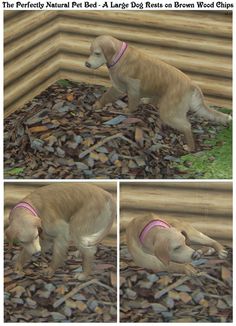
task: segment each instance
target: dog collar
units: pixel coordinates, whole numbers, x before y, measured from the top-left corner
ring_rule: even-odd
[[[25,202],[21,202],[19,203],[13,207],[10,213],[9,218],[10,219],[11,219],[12,214],[15,209],[18,208],[23,208],[29,211],[32,215],[37,216],[38,216],[37,212],[36,211],[29,203]]]
[[[116,63],[120,60],[126,50],[128,46],[129,45],[125,42],[123,42],[121,47],[119,51],[115,56],[111,63],[111,64],[108,65],[107,63],[107,67],[110,68],[114,67]]]
[[[140,241],[143,245],[144,239],[145,237],[150,230],[155,227],[164,228],[169,228],[171,227],[168,223],[164,221],[159,219],[160,220],[153,220],[151,221],[144,227],[139,236]]]

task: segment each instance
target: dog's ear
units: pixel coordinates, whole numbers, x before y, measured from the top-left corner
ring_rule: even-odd
[[[181,234],[184,235],[185,239],[186,246],[187,244],[188,246],[192,243],[191,242],[186,232],[187,231],[181,231]]]
[[[12,249],[13,245],[13,242],[14,240],[17,236],[17,231],[11,227],[11,225],[5,230],[5,234],[9,243],[9,249]]]
[[[154,252],[156,257],[165,265],[169,265],[170,261],[169,244],[169,239],[163,239],[162,241],[158,242],[155,246]]]
[[[116,52],[116,49],[113,43],[112,42],[108,43],[106,42],[102,42],[101,47],[102,50],[107,62],[111,62],[112,59]]]
[[[42,227],[38,227],[38,233],[39,237],[43,239],[42,233],[43,231]]]
[[[34,219],[34,225],[38,228],[42,228],[42,224],[41,219],[37,216],[35,216]]]

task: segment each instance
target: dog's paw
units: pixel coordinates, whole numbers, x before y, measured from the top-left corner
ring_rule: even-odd
[[[225,250],[224,248],[222,249],[218,252],[218,257],[222,259],[226,259],[228,254],[227,250]]]
[[[192,258],[195,260],[200,259],[203,253],[204,252],[200,249],[197,250],[193,253]]]
[[[96,110],[97,109],[98,110],[102,108],[103,107],[101,103],[99,102],[101,101],[97,101],[93,104],[92,108]]]
[[[75,275],[75,278],[80,281],[84,281],[88,279],[89,277],[87,274],[83,273],[79,273]]]
[[[185,273],[189,276],[194,276],[199,272],[191,265],[185,265]]]
[[[51,278],[54,274],[54,269],[53,268],[49,266],[49,268],[48,266],[45,270],[44,268],[43,275],[49,278]]]
[[[227,124],[231,123],[232,119],[232,116],[230,115],[228,115],[227,123],[229,123]]]
[[[23,271],[23,266],[19,264],[16,264],[15,268],[14,269],[15,273],[17,273],[19,275],[24,275],[25,273]]]
[[[185,145],[184,143],[183,148],[186,152],[192,153],[195,152],[195,147],[194,146],[190,146],[186,144]]]
[[[209,249],[205,252],[205,255],[213,255],[215,253],[215,249],[210,247],[211,248],[207,248]]]

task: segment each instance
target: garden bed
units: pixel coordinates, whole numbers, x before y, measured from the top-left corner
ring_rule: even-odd
[[[120,295],[120,322],[127,322],[209,322],[232,322],[232,256],[231,249],[227,247],[229,254],[227,260],[221,260],[216,256],[204,257],[194,262],[194,264],[199,271],[199,275],[192,277],[178,274],[156,273],[135,266],[128,252],[127,247],[123,245],[121,248],[120,279],[121,290]]]
[[[188,153],[183,139],[183,135],[168,127],[161,127],[158,111],[154,106],[141,104],[136,112],[131,115],[124,114],[124,110],[127,106],[127,96],[99,110],[94,110],[92,106],[96,100],[106,90],[102,86],[79,84],[66,81],[61,81],[51,86],[32,101],[6,118],[5,125],[4,139],[5,178],[70,179],[108,178],[131,179],[199,178],[204,177],[204,169],[194,175],[194,171],[190,171],[176,166],[181,162],[180,157]],[[197,152],[207,151],[215,147],[221,148],[225,146],[224,139],[217,143],[213,141],[221,131],[226,129],[222,126],[216,125],[190,114],[191,123],[196,141]],[[215,160],[219,160],[211,156],[206,162],[210,164]],[[227,154],[231,156],[231,152]]]
[[[6,243],[5,247],[4,286],[4,322],[116,322],[117,318],[117,296],[116,273],[116,248],[99,245],[94,263],[93,276],[88,281],[80,282],[75,279],[75,274],[82,271],[81,263],[81,259],[77,258],[76,248],[70,247],[67,259],[64,268],[59,268],[51,279],[43,276],[43,268],[47,267],[50,260],[51,256],[33,258],[29,264],[24,269],[25,275],[16,274],[13,270],[16,256],[19,252],[20,248],[16,246],[14,249],[9,251],[9,247]]]

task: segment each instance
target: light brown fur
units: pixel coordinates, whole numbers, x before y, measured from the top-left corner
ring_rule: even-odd
[[[6,231],[6,235],[11,242],[14,238],[25,243],[21,243],[23,248],[17,260],[16,267],[16,271],[22,271],[24,265],[31,255],[39,251],[46,252],[53,244],[53,251],[52,260],[45,274],[51,277],[58,267],[62,265],[66,257],[69,241],[72,241],[78,248],[82,255],[83,261],[83,272],[78,275],[79,280],[86,279],[91,272],[91,264],[96,250],[96,246],[108,233],[111,227],[116,214],[115,203],[111,195],[104,190],[96,186],[87,184],[63,183],[41,187],[22,200],[33,206],[38,213],[38,217],[34,216],[24,208],[17,208],[13,210],[10,219],[10,224]],[[40,239],[37,237],[41,230]]]
[[[187,112],[191,110],[199,115],[211,120],[224,124],[231,120],[230,116],[214,110],[210,108],[205,104],[203,95],[201,89],[185,74],[176,68],[160,60],[151,57],[129,45],[124,54],[115,66],[109,69],[110,78],[112,82],[112,86],[95,104],[95,108],[100,108],[104,106],[108,103],[114,101],[124,93],[128,93],[128,111],[133,113],[136,109],[140,102],[141,98],[149,98],[153,104],[159,108],[160,118],[166,125],[170,126],[184,134],[189,150],[194,151],[195,145],[190,123],[187,118]],[[91,54],[86,63],[86,66],[92,69],[96,69],[105,64],[110,64],[115,55],[121,47],[122,42],[119,40],[107,35],[103,35],[98,37],[92,42],[90,50]]]
[[[194,259],[198,259],[203,252],[210,254],[216,251],[220,258],[227,258],[227,252],[221,244],[200,232],[189,224],[176,220],[165,218],[164,220],[171,225],[171,228],[167,229],[156,227],[153,228],[149,231],[144,239],[144,243],[141,243],[139,236],[146,225],[151,221],[160,218],[156,215],[150,213],[149,215],[136,218],[130,222],[126,230],[128,248],[135,262],[138,266],[153,270],[155,272],[166,271],[171,272],[182,273],[190,275],[194,275],[198,271],[189,263]],[[189,247],[190,243],[198,244],[207,247],[196,251]]]

